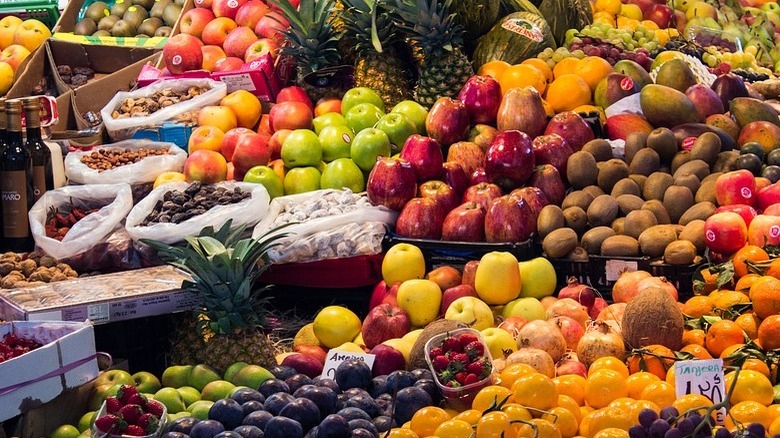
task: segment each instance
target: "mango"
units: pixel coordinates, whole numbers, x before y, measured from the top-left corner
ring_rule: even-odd
[[[594,103],[598,106],[606,108],[625,97],[638,93],[639,89],[633,79],[625,74],[615,73],[610,73],[600,81],[595,90],[594,95]]]
[[[685,92],[689,87],[697,83],[695,76],[686,62],[680,59],[671,59],[660,66],[656,79],[656,84],[673,88],[681,92]]]
[[[625,140],[631,132],[644,132],[648,134],[653,130],[653,126],[649,123],[647,119],[635,114],[618,114],[607,118],[605,125],[605,128],[608,134],[609,140],[621,139]]]
[[[746,143],[754,141],[759,143],[764,149],[767,154],[780,146],[780,127],[769,122],[765,121],[756,121],[748,124],[741,130],[737,142],[740,147]]]
[[[643,88],[640,93],[640,103],[643,113],[647,120],[651,124],[656,127],[666,127],[671,128],[679,124],[698,122],[698,113],[692,101],[682,92],[670,87],[656,84],[652,84]]]
[[[780,127],[780,119],[776,111],[769,105],[755,98],[743,97],[737,97],[730,101],[729,106],[729,110],[732,116],[736,121],[739,127],[742,128],[752,122],[759,121],[768,121]]]

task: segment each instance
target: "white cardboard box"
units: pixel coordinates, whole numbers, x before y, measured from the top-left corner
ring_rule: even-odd
[[[66,389],[80,386],[95,378],[99,373],[96,355],[94,332],[92,324],[88,322],[33,322],[17,321],[0,324],[0,339],[9,333],[26,338],[31,338],[44,345],[19,357],[0,363],[0,422],[32,410],[53,399]]]

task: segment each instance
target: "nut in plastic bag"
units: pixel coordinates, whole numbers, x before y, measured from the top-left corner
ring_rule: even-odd
[[[68,153],[64,161],[66,178],[72,183],[81,184],[124,183],[134,185],[154,182],[159,175],[168,171],[182,171],[187,155],[185,151],[172,143],[143,140],[128,140],[102,146],[90,151],[78,151]],[[94,165],[97,160],[113,160],[117,163],[107,166]],[[125,153],[134,157],[133,161],[121,159]],[[141,159],[137,159],[139,150],[146,156]],[[167,148],[167,153],[161,152]],[[155,151],[151,153],[144,152]],[[107,158],[110,153],[111,157]]]

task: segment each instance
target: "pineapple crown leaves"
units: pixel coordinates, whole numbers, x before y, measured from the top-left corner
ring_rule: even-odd
[[[345,7],[341,14],[349,32],[353,33],[357,41],[357,49],[361,54],[369,50],[380,54],[384,51],[383,44],[391,44],[397,39],[396,28],[389,13],[380,0],[343,0]]]
[[[324,67],[336,65],[341,61],[337,46],[339,38],[334,29],[330,17],[330,11],[333,7],[334,0],[301,0],[297,9],[287,0],[269,0],[270,4],[280,9],[290,24],[290,28],[282,32],[287,42],[282,48],[282,54],[294,56],[299,65],[306,65],[312,72]]]
[[[427,54],[439,50],[451,52],[458,46],[462,44],[463,29],[455,21],[455,14],[449,13],[452,0],[441,1],[437,0],[395,0],[395,11],[399,19],[397,26],[408,34],[407,39],[420,43]]]
[[[266,287],[253,291],[253,282],[269,267],[265,256],[269,250],[279,244],[278,240],[287,236],[283,233],[278,233],[281,227],[270,230],[268,235],[257,240],[250,238],[240,238],[246,228],[242,225],[231,231],[232,220],[228,220],[222,227],[215,231],[213,227],[206,227],[196,236],[186,238],[186,245],[172,245],[144,238],[142,242],[157,250],[159,257],[170,264],[187,272],[193,279],[183,281],[181,288],[197,292],[201,299],[201,308],[196,312],[205,317],[200,319],[201,328],[205,325],[215,334],[227,334],[236,329],[263,326],[265,322],[267,297],[261,297]]]

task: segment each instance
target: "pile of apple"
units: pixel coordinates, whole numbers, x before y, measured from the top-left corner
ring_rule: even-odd
[[[166,43],[163,49],[163,59],[169,72],[176,75],[189,71],[202,69],[212,72],[239,70],[244,65],[267,55],[273,60],[278,54],[282,39],[279,31],[285,29],[289,26],[283,14],[260,0],[195,0],[195,7],[184,12],[180,19],[180,34],[171,37]]]
[[[14,81],[16,71],[25,59],[51,36],[51,32],[47,26],[37,19],[22,20],[15,16],[9,15],[0,19],[0,95],[4,95],[11,87]]]

